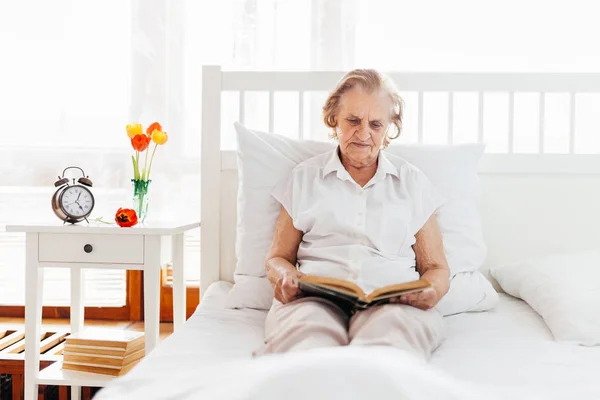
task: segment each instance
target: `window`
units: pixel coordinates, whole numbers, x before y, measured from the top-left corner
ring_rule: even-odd
[[[3,111],[0,117],[4,132],[0,148],[0,233],[8,222],[53,218],[49,203],[57,175],[68,165],[81,165],[94,181],[97,201],[106,210],[111,210],[125,193],[112,183],[123,177],[123,169],[118,167],[119,157],[126,157],[126,147],[122,146],[122,133],[130,102],[130,82],[131,52],[129,44],[123,41],[131,29],[131,10],[129,4],[114,1],[104,8],[87,3],[63,0],[54,2],[32,1],[1,3],[0,13],[10,16],[1,27],[0,48],[13,61],[0,74],[0,107]],[[0,238],[0,304],[24,304],[24,235],[1,233]],[[86,305],[118,307],[126,303],[126,271],[106,271],[90,270],[86,276]],[[48,269],[43,304],[56,306],[67,305],[69,293],[65,288],[69,278],[68,270]]]
[[[0,305],[23,305],[24,267],[24,235],[5,233],[5,224],[55,219],[48,203],[54,191],[53,183],[66,166],[81,166],[93,181],[96,207],[91,217],[111,220],[117,208],[130,203],[131,151],[124,128],[130,121],[139,121],[146,126],[155,120],[161,121],[171,136],[169,145],[158,150],[154,165],[149,220],[169,219],[184,210],[193,218],[199,218],[199,149],[186,146],[197,132],[186,132],[183,126],[182,108],[170,106],[183,102],[166,88],[170,86],[182,87],[176,66],[182,64],[182,54],[174,50],[179,35],[174,28],[182,14],[175,1],[144,2],[111,0],[99,4],[69,0],[28,0],[20,2],[1,2],[0,15],[8,16],[0,27],[0,49],[8,62],[0,73],[0,122],[3,132],[0,146]],[[140,290],[140,285],[133,284],[135,272],[91,270],[85,271],[86,287],[85,302],[87,306],[121,309],[132,301],[139,302],[132,290]],[[45,275],[44,305],[59,307],[69,303],[68,270],[48,269]],[[186,269],[190,284],[199,280],[199,230],[186,235]]]

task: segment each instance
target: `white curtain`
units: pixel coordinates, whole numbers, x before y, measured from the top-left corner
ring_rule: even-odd
[[[49,201],[57,175],[68,165],[80,165],[93,180],[97,204],[93,216],[111,220],[117,207],[130,204],[131,150],[124,128],[127,123],[160,121],[169,135],[169,143],[158,151],[153,169],[150,220],[200,216],[199,179],[202,64],[218,64],[227,69],[290,70],[345,70],[355,67],[371,67],[389,71],[600,72],[600,50],[596,42],[600,34],[594,0],[548,2],[529,0],[482,1],[334,0],[109,0],[98,2],[87,0],[22,0],[0,2],[0,53],[3,57],[0,66],[0,304],[23,303],[24,236],[2,232],[6,223],[53,219]],[[87,273],[87,304],[119,305],[126,299],[123,271],[91,272]],[[588,134],[577,137],[576,152],[600,153],[600,142],[595,115],[600,99],[593,96],[577,100]],[[44,303],[58,305],[68,302],[67,271],[49,271]],[[306,114],[311,138],[327,137],[318,117],[324,93],[312,93],[307,97]],[[266,130],[265,95],[248,92],[247,125]],[[199,232],[186,236],[187,272],[191,281],[199,278]],[[230,123],[236,118],[236,99],[225,97],[222,148],[236,147]],[[502,152],[506,145],[501,139],[490,136],[488,150]],[[555,152],[564,152],[564,137],[558,134],[554,140],[547,141]],[[285,112],[275,116],[276,131],[291,125]],[[296,100],[276,93],[279,111]],[[530,144],[525,133],[517,144],[527,153]],[[437,104],[435,96],[426,101]],[[410,117],[405,126],[410,133]],[[435,122],[428,129],[435,131]]]
[[[93,181],[96,207],[91,217],[112,221],[118,207],[131,206],[131,146],[125,133],[125,124],[140,121],[145,127],[158,120],[169,134],[169,142],[157,151],[151,177],[149,222],[184,217],[199,219],[199,162],[198,131],[186,130],[183,101],[183,3],[160,0],[127,1],[115,0],[100,2],[72,0],[42,1],[25,0],[17,2],[0,2],[0,13],[5,21],[1,28],[0,47],[3,60],[0,76],[0,124],[2,128],[0,148],[0,232],[7,223],[56,220],[49,206],[54,182],[65,167],[72,165],[81,166]],[[0,304],[23,304],[24,235],[0,233]],[[118,306],[125,303],[125,271],[86,270],[86,301],[88,305]],[[68,270],[48,269],[43,302],[51,306],[68,303]],[[186,267],[188,280],[197,280],[199,275],[199,231],[186,235]]]

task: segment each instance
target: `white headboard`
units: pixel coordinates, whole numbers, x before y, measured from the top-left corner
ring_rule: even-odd
[[[600,149],[594,154],[574,154],[576,116],[575,103],[577,93],[600,93],[600,74],[542,74],[388,73],[400,89],[418,93],[418,138],[422,141],[423,123],[423,92],[449,92],[448,141],[452,143],[453,93],[466,91],[479,93],[478,140],[483,141],[484,92],[506,92],[509,97],[509,152],[505,154],[485,154],[480,166],[481,192],[479,206],[488,253],[484,268],[528,256],[547,253],[600,247]],[[269,129],[273,131],[274,93],[278,91],[296,91],[302,99],[303,92],[332,90],[344,72],[253,72],[223,71],[217,66],[204,66],[203,70],[201,164],[201,295],[211,282],[219,280],[232,281],[235,264],[235,249],[237,178],[235,152],[221,150],[221,109],[222,91],[239,91],[239,119],[243,124],[245,117],[245,91],[265,91],[269,93]],[[545,119],[544,93],[556,92],[570,94],[569,150],[567,154],[512,154],[514,138],[513,125],[515,92],[539,92],[539,122]],[[539,149],[543,149],[544,124],[540,122]],[[303,106],[300,100],[299,132],[302,132]]]

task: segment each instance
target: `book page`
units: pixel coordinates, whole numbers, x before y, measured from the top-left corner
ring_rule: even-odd
[[[427,280],[421,279],[419,280],[386,286],[382,288],[377,289],[371,292],[367,297],[367,301],[372,301],[378,299],[399,296],[405,294],[421,291],[431,286],[431,284]]]
[[[353,294],[362,299],[366,298],[366,295],[359,286],[352,282],[340,279],[335,278],[318,276],[314,275],[305,275],[300,278],[300,281],[315,284],[326,286],[331,288],[335,290],[342,290]]]

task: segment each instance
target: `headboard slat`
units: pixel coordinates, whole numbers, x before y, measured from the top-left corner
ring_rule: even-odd
[[[576,116],[575,112],[576,108],[576,99],[575,92],[570,92],[570,97],[569,104],[570,102],[569,119],[569,151],[570,155],[575,153],[575,138]]]
[[[454,94],[455,93],[451,92],[448,95],[448,133],[447,142],[450,144],[454,143]]]
[[[298,127],[298,137],[300,140],[304,139],[304,91],[298,91],[298,95],[299,115],[298,113],[299,118]]]
[[[243,90],[239,92],[239,122],[243,124],[245,124],[245,91]]]
[[[424,111],[423,100],[423,92],[419,90],[418,95],[418,102],[417,109],[418,107],[417,127],[418,139],[418,143],[423,143],[423,132],[424,128],[423,123],[423,115]]]
[[[275,109],[274,108],[274,91],[270,90],[269,93],[269,131],[272,132],[274,131]]]
[[[475,92],[479,91],[488,92],[507,92],[511,91],[520,92],[559,92],[596,93],[600,92],[600,73],[436,73],[432,72],[422,73],[409,73],[387,72],[390,77],[402,91],[418,91]],[[332,90],[344,73],[337,71],[313,71],[299,72],[267,71],[224,71],[222,77],[222,91],[229,91],[251,90],[258,91],[325,91]]]
[[[538,145],[538,150],[541,154],[544,152],[545,130],[545,113],[546,115],[545,106],[545,93],[540,91],[539,98],[539,107],[538,118],[539,116],[538,129],[539,138]]]
[[[203,295],[210,284],[220,279],[220,240],[221,214],[220,203],[221,171],[219,167],[221,163],[220,138],[221,98],[221,67],[207,66],[203,68],[202,112],[201,157],[201,257],[200,294]]]

